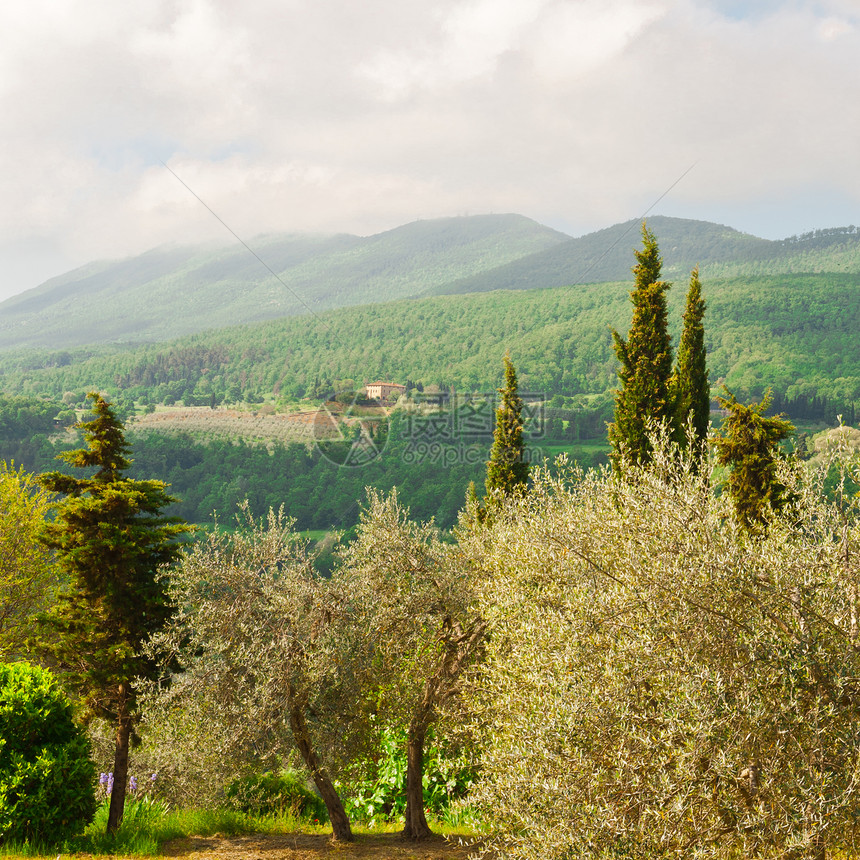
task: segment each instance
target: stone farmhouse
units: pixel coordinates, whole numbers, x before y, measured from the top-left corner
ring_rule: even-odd
[[[400,384],[384,382],[369,383],[365,386],[368,398],[382,401],[393,400],[401,396],[405,392],[406,387]]]

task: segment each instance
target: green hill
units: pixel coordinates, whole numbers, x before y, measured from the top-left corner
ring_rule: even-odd
[[[639,246],[639,221],[631,221],[573,239],[519,215],[489,215],[415,222],[374,236],[262,236],[251,244],[259,259],[239,244],[228,247],[159,248],[128,260],[93,263],[0,304],[0,349],[49,346],[60,350],[82,345],[154,343],[215,328],[299,315],[318,314],[335,308],[386,302],[418,295],[445,295],[503,290],[541,289],[572,284],[628,281],[633,260],[632,249]],[[860,272],[860,234],[854,227],[823,230],[780,241],[768,241],[710,222],[654,216],[647,220],[659,239],[667,279],[682,280],[697,263],[705,280],[723,277],[745,278],[813,272]]]
[[[320,396],[376,378],[416,381],[464,390],[492,390],[498,385],[502,354],[510,348],[524,391],[571,396],[602,394],[615,388],[617,363],[612,350],[610,328],[626,331],[630,321],[629,281],[529,291],[501,291],[398,301],[220,330],[135,349],[67,352],[31,351],[0,354],[0,389],[21,394],[46,394],[54,397],[95,386],[113,394],[159,402],[179,399],[200,405],[241,398]],[[723,378],[741,397],[759,396],[769,385],[788,400],[821,397],[847,405],[860,399],[860,273],[829,273],[705,280],[706,334],[711,380],[715,387]],[[686,281],[670,290],[670,310],[676,344]]]
[[[156,342],[207,329],[401,298],[494,267],[569,239],[564,235],[518,215],[490,215],[416,222],[373,236],[262,236],[250,243],[260,260],[241,245],[222,247],[159,248],[127,260],[92,263],[0,304],[0,343],[4,349],[27,346],[65,348],[87,344]]]
[[[709,222],[658,216],[647,218],[648,226],[657,236],[664,262],[663,273],[668,280],[682,279],[698,264],[702,277],[755,276],[811,272],[860,272],[860,233],[853,227],[823,230],[778,241],[766,240]],[[640,247],[640,220],[627,222],[568,241],[492,269],[449,283],[429,288],[425,294],[430,295],[482,292],[500,289],[532,289],[575,284],[628,280],[633,259],[632,249]]]

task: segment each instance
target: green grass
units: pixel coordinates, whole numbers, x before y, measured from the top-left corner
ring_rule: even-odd
[[[166,841],[191,836],[210,836],[215,834],[230,836],[252,833],[293,833],[300,829],[304,832],[328,832],[328,825],[316,825],[294,817],[287,812],[281,815],[255,816],[233,809],[171,809],[160,801],[127,801],[122,824],[115,835],[109,837],[106,832],[108,805],[107,801],[98,809],[94,821],[85,829],[84,833],[65,843],[61,848],[36,844],[15,845],[7,844],[0,846],[0,855],[7,857],[57,856],[57,854],[74,854],[152,856],[160,853],[161,847]]]
[[[532,447],[539,448],[548,458],[552,459],[563,453],[567,453],[571,460],[576,460],[580,455],[585,454],[591,455],[601,453],[609,454],[611,447],[605,438],[575,442],[557,442],[543,443],[537,440]]]
[[[299,535],[306,540],[315,541],[322,540],[326,535],[330,533],[330,529],[307,529],[299,532]]]
[[[61,847],[36,844],[0,844],[0,856],[7,858],[67,855],[113,855],[149,857],[159,855],[165,842],[193,836],[236,836],[246,834],[287,834],[299,832],[307,834],[331,834],[329,823],[320,824],[296,817],[287,812],[281,814],[258,816],[227,808],[213,809],[170,809],[164,802],[143,800],[127,801],[122,824],[114,837],[106,834],[108,807],[107,801],[98,809],[94,820],[81,835],[65,843]],[[467,811],[449,821],[430,821],[432,829],[439,834],[469,837],[480,835],[478,826]],[[352,822],[353,833],[370,835],[399,832],[404,825],[398,821],[367,824],[360,822]]]

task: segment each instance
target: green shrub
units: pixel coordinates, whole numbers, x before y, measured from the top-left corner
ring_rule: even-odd
[[[48,671],[24,663],[0,664],[0,842],[57,844],[81,831],[93,817],[95,810],[95,769],[90,757],[89,743],[81,729],[73,722],[71,705]]]
[[[290,769],[279,773],[267,772],[244,777],[234,781],[227,789],[227,796],[239,809],[250,814],[261,815],[290,813],[296,817],[315,819],[322,821],[327,821],[327,811],[321,798],[308,788],[300,774]]]
[[[351,818],[371,822],[395,819],[404,813],[406,805],[406,784],[407,762],[405,732],[384,729],[381,739],[382,755],[366,778],[352,784],[350,793],[345,802],[346,809]],[[450,802],[464,798],[475,783],[476,773],[463,753],[456,755],[443,751],[434,742],[430,731],[424,755],[423,798],[425,810],[439,818],[447,818]]]

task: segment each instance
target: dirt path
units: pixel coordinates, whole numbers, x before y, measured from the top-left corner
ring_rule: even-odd
[[[163,847],[164,856],[197,860],[319,860],[323,858],[341,858],[345,860],[435,860],[466,860],[475,850],[441,839],[419,843],[405,842],[397,834],[357,835],[354,843],[336,843],[327,835],[294,834],[290,835],[254,835],[228,838],[220,837],[195,837],[172,841]]]

